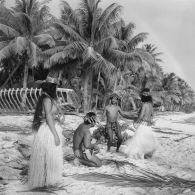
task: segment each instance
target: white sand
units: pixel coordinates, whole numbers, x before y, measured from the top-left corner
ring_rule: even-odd
[[[185,119],[195,117],[195,113],[191,114],[177,113],[170,113],[166,114],[161,114],[155,117],[156,122],[155,127],[156,131],[162,131],[161,133],[156,132],[159,142],[159,148],[151,160],[138,160],[126,159],[124,155],[115,152],[115,148],[109,153],[106,152],[106,145],[100,145],[101,150],[98,155],[100,158],[107,159],[127,160],[142,168],[151,170],[162,175],[173,175],[190,180],[195,180],[195,125],[185,123]],[[63,185],[65,185],[66,191],[58,191],[57,194],[62,195],[68,194],[73,195],[141,195],[161,195],[165,194],[170,195],[176,193],[175,190],[171,189],[142,188],[134,187],[123,188],[115,186],[109,187],[96,183],[76,180],[72,175],[93,172],[112,174],[124,174],[122,173],[136,174],[136,170],[127,165],[119,169],[114,165],[104,165],[99,168],[90,168],[83,166],[78,167],[69,162],[64,162]],[[14,158],[13,152],[15,155],[20,155],[13,147],[15,141],[22,140],[28,143],[32,141],[32,136],[28,136],[24,134],[17,133],[16,130],[21,129],[25,129],[26,132],[30,127],[32,120],[32,116],[0,116],[0,127],[5,126],[11,126],[10,128],[14,127],[12,132],[8,131],[9,132],[0,131],[0,145],[1,149]],[[26,190],[26,185],[21,184],[17,179],[9,182],[3,194],[12,195],[19,194],[23,195],[40,194],[46,194],[48,193],[43,193],[21,192]],[[65,129],[74,130],[82,120],[82,118],[77,116],[66,116]],[[64,148],[65,155],[66,154],[72,153],[71,148],[66,146]],[[184,194],[193,195],[195,193],[187,189]],[[127,120],[123,121],[121,119],[120,123],[128,122]],[[167,132],[176,133],[174,134],[167,134]]]

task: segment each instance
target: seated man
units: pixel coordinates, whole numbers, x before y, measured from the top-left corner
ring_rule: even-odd
[[[75,155],[75,156],[81,164],[86,165],[92,167],[99,167],[102,165],[101,161],[95,154],[99,152],[99,149],[97,145],[91,143],[91,135],[89,129],[95,125],[96,121],[96,116],[94,112],[88,112],[84,118],[84,123],[80,124],[74,133],[73,138],[73,151]]]

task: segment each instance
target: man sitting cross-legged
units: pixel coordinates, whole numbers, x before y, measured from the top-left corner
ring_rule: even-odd
[[[95,154],[99,152],[99,148],[96,144],[92,144],[91,141],[91,135],[89,129],[95,125],[96,121],[96,116],[94,112],[88,112],[84,118],[84,123],[80,124],[74,133],[73,140],[73,151],[76,158],[81,164],[92,167],[100,167],[102,164],[101,160],[95,155]]]

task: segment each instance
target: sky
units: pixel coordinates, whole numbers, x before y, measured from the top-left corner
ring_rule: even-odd
[[[195,56],[195,0],[101,0],[100,5],[104,9],[112,3],[117,3],[123,6],[123,17],[126,23],[131,22],[135,23],[136,25],[135,35],[142,32],[146,32],[149,33],[148,37],[145,43],[149,43],[154,44],[158,48],[157,52],[163,52],[161,59],[165,62],[161,64],[165,72],[173,72],[188,82],[188,83],[195,91],[195,72],[193,67],[195,62],[194,58]],[[52,0],[49,5],[51,9],[51,13],[56,16],[60,16],[60,0]],[[70,4],[72,8],[77,8],[81,0],[65,0]],[[14,5],[15,0],[6,0],[6,4],[9,6]]]

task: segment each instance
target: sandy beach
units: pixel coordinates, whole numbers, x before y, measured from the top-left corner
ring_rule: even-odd
[[[155,125],[153,129],[158,140],[159,145],[157,150],[152,159],[139,160],[127,159],[121,152],[116,154],[114,146],[110,153],[106,152],[106,144],[100,144],[100,153],[97,155],[102,159],[107,160],[115,160],[123,162],[130,162],[119,167],[114,163],[108,163],[99,168],[91,168],[83,166],[77,166],[71,161],[64,161],[63,180],[61,186],[63,187],[57,191],[52,191],[51,193],[62,195],[68,194],[73,195],[147,195],[162,195],[183,194],[191,195],[195,194],[190,188],[173,188],[166,186],[159,188],[154,185],[149,187],[142,187],[138,185],[118,185],[115,183],[106,184],[106,177],[101,179],[97,182],[90,178],[86,179],[86,174],[104,174],[111,175],[115,174],[126,175],[140,175],[140,170],[145,170],[163,176],[173,176],[190,181],[195,181],[195,126],[194,122],[195,117],[195,113],[189,114],[174,112],[166,112],[162,113],[158,113],[155,117]],[[22,167],[28,163],[28,158],[24,158],[25,156],[29,156],[30,148],[33,138],[31,131],[32,116],[28,116],[22,115],[18,116],[10,115],[0,115],[0,145],[1,149],[0,156],[0,194],[7,195],[16,195],[14,194],[27,195],[50,194],[50,192],[29,192],[26,184],[22,184],[19,178]],[[65,136],[74,130],[82,120],[81,116],[67,115],[64,126],[64,132]],[[71,143],[69,143],[64,137],[64,156],[72,155]],[[120,124],[130,125],[127,131],[130,131],[131,121],[120,119]],[[29,147],[24,147],[24,145]]]

